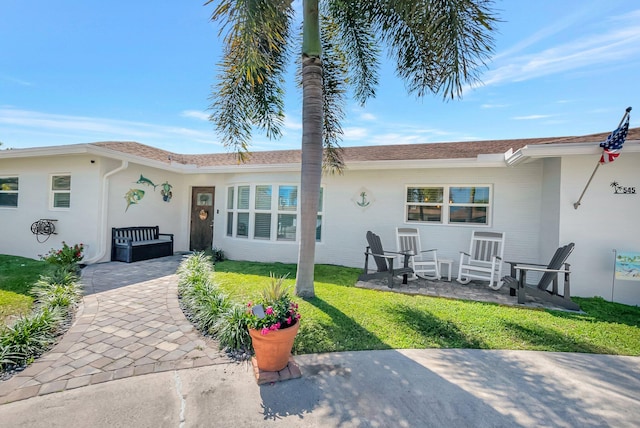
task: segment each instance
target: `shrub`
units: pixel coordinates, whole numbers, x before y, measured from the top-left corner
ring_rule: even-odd
[[[0,333],[0,345],[8,348],[5,353],[15,355],[14,359],[19,364],[29,363],[49,348],[58,332],[60,324],[64,317],[59,308],[42,307],[29,316],[19,318],[13,325],[5,327]]]
[[[176,272],[179,279],[178,285],[181,292],[192,287],[196,284],[202,284],[209,281],[213,272],[213,263],[211,257],[202,252],[197,252],[185,258],[180,264]]]
[[[226,260],[225,259],[224,251],[220,248],[214,247],[212,250],[214,263],[215,262],[222,261]]]
[[[36,299],[36,306],[30,315],[19,318],[11,326],[5,326],[0,329],[0,370],[10,366],[19,366],[28,364],[41,354],[50,348],[61,331],[64,319],[68,316],[70,308],[75,306],[80,301],[81,291],[74,270],[70,270],[68,265],[60,265],[47,276],[41,276],[30,291]]]
[[[192,320],[199,330],[213,335],[215,327],[222,315],[230,309],[231,303],[228,297],[213,281],[213,264],[210,257],[202,253],[195,253],[184,259],[177,270],[178,278],[178,289],[182,304]]]
[[[214,327],[214,331],[219,342],[220,348],[225,348],[231,350],[249,351],[251,348],[251,339],[246,325],[245,306],[238,304],[234,304],[224,313],[223,313]]]
[[[83,258],[84,245],[82,243],[69,246],[63,241],[62,244],[63,244],[62,248],[58,250],[52,249],[44,255],[41,255],[40,258],[45,261],[52,264],[66,266],[70,265],[75,267]]]
[[[79,302],[81,287],[71,278],[75,277],[71,274],[67,274],[64,281],[56,280],[50,277],[41,277],[35,284],[30,293],[35,297],[37,304],[52,308],[57,307],[67,308],[75,305]]]
[[[12,351],[12,347],[8,344],[4,344],[0,343],[0,370],[1,370],[8,366],[17,365],[23,359],[23,355]]]

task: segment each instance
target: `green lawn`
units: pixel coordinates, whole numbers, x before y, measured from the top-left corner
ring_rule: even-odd
[[[357,288],[353,286],[360,270],[334,266],[316,266],[316,298],[298,301],[303,318],[295,346],[296,353],[402,348],[463,348],[533,350],[598,353],[640,356],[640,308],[607,302],[600,298],[575,298],[586,314],[581,314],[502,306],[496,304],[407,295]],[[294,285],[295,265],[226,261],[216,263],[215,281],[234,299],[243,302],[251,299],[269,280],[269,271],[278,275],[289,274],[288,284]]]
[[[48,272],[50,268],[45,262],[16,256],[0,255],[0,323],[9,317],[15,315],[21,315],[29,312],[33,303],[33,298],[29,294],[32,285],[38,280],[40,275]]]

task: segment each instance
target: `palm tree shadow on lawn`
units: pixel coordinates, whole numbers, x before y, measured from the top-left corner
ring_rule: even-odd
[[[392,308],[393,314],[400,318],[399,322],[411,328],[420,336],[425,348],[460,348],[479,349],[486,348],[482,341],[474,338],[470,338],[458,329],[453,323],[439,319],[426,311],[401,305],[397,305]]]

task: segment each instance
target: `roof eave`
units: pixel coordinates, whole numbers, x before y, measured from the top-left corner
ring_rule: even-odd
[[[419,169],[452,168],[485,167],[505,167],[505,158],[504,154],[487,154],[472,158],[442,159],[385,160],[365,161],[345,161],[347,170],[361,170],[374,169],[378,170],[401,169],[410,169],[415,168]]]
[[[529,160],[544,158],[581,155],[596,155],[603,152],[598,143],[592,143],[576,143],[529,145],[522,148],[512,153],[507,152],[505,155],[505,161],[508,166],[513,166]],[[640,153],[640,140],[625,141],[622,151],[630,153]]]

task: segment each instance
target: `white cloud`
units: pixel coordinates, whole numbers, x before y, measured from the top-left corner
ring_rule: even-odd
[[[181,113],[182,118],[183,117],[194,118],[199,120],[208,121],[210,116],[210,114],[201,111],[193,110],[186,110]]]
[[[360,115],[360,119],[367,121],[374,121],[377,119],[375,115],[371,113],[363,113]]]
[[[15,84],[22,86],[33,86],[33,83],[32,83],[28,81],[12,77],[13,76],[0,75],[0,80],[2,80],[10,83]]]
[[[294,118],[293,117],[289,115],[285,115],[284,122],[284,128],[290,130],[302,130],[302,122],[298,117]]]
[[[345,141],[350,140],[361,140],[368,137],[369,133],[366,128],[358,127],[348,127],[343,129],[343,138]]]
[[[513,120],[538,120],[548,118],[552,116],[550,115],[530,115],[526,116],[520,116],[512,117]]]
[[[482,78],[484,86],[494,85],[506,82],[524,81],[544,76],[587,68],[614,64],[640,53],[640,9],[621,16],[609,18],[616,24],[607,26],[610,31],[581,38],[530,54],[515,56],[510,55],[523,49],[543,38],[555,33],[564,27],[545,29],[510,50],[505,54],[498,55],[495,59],[504,64],[486,73]]]
[[[504,104],[498,104],[484,103],[486,104],[482,104],[481,107],[483,109],[504,108],[508,107],[510,105]]]
[[[213,132],[177,126],[170,126],[139,122],[93,117],[56,114],[10,108],[0,108],[0,124],[6,125],[4,131],[14,134],[48,135],[64,137],[67,145],[71,140],[85,142],[112,140],[136,140],[148,144],[153,144],[158,141],[172,140],[177,143],[198,143],[219,145],[218,139]]]

